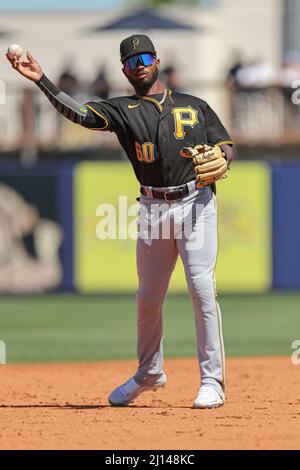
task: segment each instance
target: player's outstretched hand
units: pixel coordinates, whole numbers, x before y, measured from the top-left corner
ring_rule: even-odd
[[[43,72],[39,64],[33,57],[29,51],[27,51],[27,62],[21,56],[19,59],[10,57],[7,53],[6,55],[7,59],[11,63],[12,67],[25,77],[35,82],[39,80],[43,76]]]

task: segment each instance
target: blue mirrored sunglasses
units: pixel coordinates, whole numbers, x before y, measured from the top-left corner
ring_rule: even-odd
[[[152,65],[155,59],[155,56],[151,54],[147,53],[143,53],[131,57],[124,61],[123,65],[126,70],[130,70],[130,71],[134,70],[140,65],[145,66],[143,67],[148,67]]]

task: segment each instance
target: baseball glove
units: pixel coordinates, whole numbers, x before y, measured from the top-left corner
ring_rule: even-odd
[[[228,163],[222,151],[218,146],[202,144],[194,147],[188,147],[184,148],[179,152],[182,157],[193,159],[195,165],[196,181],[196,188],[203,188],[214,183],[219,180],[226,178],[228,175]]]

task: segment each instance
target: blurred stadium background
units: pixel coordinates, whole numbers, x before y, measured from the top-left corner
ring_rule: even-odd
[[[139,189],[115,135],[82,129],[61,118],[34,84],[17,75],[4,60],[7,46],[12,43],[20,44],[40,62],[46,74],[65,91],[83,103],[93,98],[98,100],[132,92],[120,69],[119,42],[135,31],[149,34],[156,45],[162,62],[162,77],[169,88],[194,94],[208,101],[223,119],[235,142],[235,160],[229,180],[219,185],[220,251],[217,275],[219,295],[223,313],[227,352],[231,355],[291,354],[291,343],[299,336],[300,267],[300,191],[300,107],[292,103],[296,80],[300,80],[300,32],[298,22],[300,7],[298,0],[205,0],[179,2],[173,1],[87,1],[83,12],[80,2],[43,2],[43,6],[33,0],[25,3],[15,0],[9,3],[0,1],[0,49],[2,57],[0,92],[0,290],[0,339],[7,343],[7,361],[90,360],[135,357],[135,242],[131,240],[100,240],[96,238],[97,208],[101,203],[112,203],[118,208],[120,195],[128,195],[129,204],[135,202]],[[165,326],[166,354],[170,356],[194,356],[195,348],[192,308],[187,295],[182,268],[178,262],[166,304]]]

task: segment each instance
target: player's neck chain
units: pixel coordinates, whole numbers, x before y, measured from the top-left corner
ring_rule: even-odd
[[[151,96],[143,96],[136,93],[136,95],[137,97],[145,100],[150,101],[156,104],[156,105],[162,113],[163,107],[164,106],[162,106],[165,101],[169,91],[168,89],[165,89],[164,92],[162,99],[159,101]]]
[[[167,95],[168,91],[169,90],[165,89],[164,94],[162,98],[159,102],[161,104],[163,104],[165,102]]]

